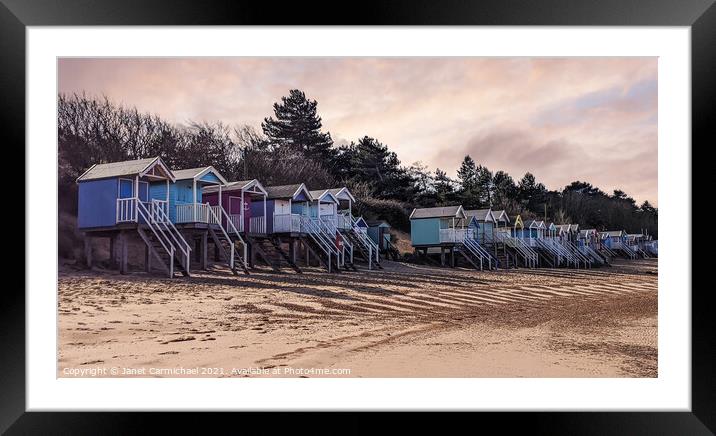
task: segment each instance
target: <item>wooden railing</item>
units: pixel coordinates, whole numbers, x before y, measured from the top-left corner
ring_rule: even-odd
[[[189,223],[193,222],[219,224],[214,222],[216,217],[220,216],[217,209],[214,209],[215,214],[210,214],[209,208],[217,208],[220,206],[211,206],[207,203],[190,203],[186,204],[180,204],[176,205],[176,223]]]
[[[445,229],[439,229],[439,235],[440,243],[455,243],[462,242],[468,234],[472,234],[471,229],[467,228],[449,228]]]
[[[209,213],[208,222],[210,224],[214,224],[221,225],[222,207],[218,205],[214,205],[216,206],[210,206],[209,208],[211,212]]]
[[[212,206],[209,210],[210,222],[219,224],[219,229],[230,247],[229,260],[229,266],[234,270],[237,251],[238,247],[235,245],[240,242],[243,253],[240,257],[243,264],[243,268],[247,269],[247,246],[224,209],[219,206]],[[222,224],[222,223],[222,217],[226,217],[226,230]],[[235,235],[236,239],[233,239],[229,234]]]
[[[152,199],[149,204],[148,207],[150,213],[151,219],[157,222],[163,222],[164,220],[168,220],[168,203],[166,200],[162,200]]]
[[[339,214],[337,217],[337,221],[336,223],[339,230],[350,230],[352,227],[352,223],[353,221],[351,216],[347,214],[345,215]]]
[[[363,227],[358,227],[356,218],[352,218],[352,229],[354,233],[357,237],[359,241],[369,253],[369,269],[372,269],[372,264],[373,260],[378,263],[380,259],[379,246],[369,237],[367,233],[367,229]]]
[[[299,233],[301,230],[301,214],[280,214],[278,215],[274,215],[273,224],[273,233]]]
[[[249,233],[258,234],[266,234],[266,221],[264,216],[257,217],[251,217],[249,221]]]
[[[170,220],[164,209],[160,206],[153,208],[153,212],[152,219],[154,224],[171,236],[171,238],[184,256],[184,260],[183,262],[187,271],[189,270],[190,254],[191,249],[189,244]]]
[[[136,207],[137,199],[135,198],[118,198],[116,202],[116,223],[127,222],[137,222],[137,205]]]
[[[231,224],[229,227],[230,230],[235,230],[239,232],[243,232],[244,230],[244,219],[243,215],[239,214],[230,214],[229,216],[228,214],[228,219]]]

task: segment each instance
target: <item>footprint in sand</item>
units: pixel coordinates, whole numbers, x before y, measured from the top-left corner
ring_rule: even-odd
[[[168,344],[174,342],[178,342],[191,341],[197,339],[193,336],[188,336],[184,337],[181,337],[161,342],[161,344]]]

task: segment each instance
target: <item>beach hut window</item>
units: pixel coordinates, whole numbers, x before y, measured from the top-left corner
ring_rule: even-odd
[[[128,179],[119,179],[119,198],[133,198],[133,181]]]

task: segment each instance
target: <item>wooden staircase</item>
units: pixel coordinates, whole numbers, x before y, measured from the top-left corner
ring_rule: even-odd
[[[335,238],[328,235],[321,227],[320,223],[310,218],[305,216],[301,218],[301,235],[299,239],[301,243],[309,252],[314,257],[326,268],[328,272],[339,272],[342,265],[341,253],[335,245]]]
[[[145,243],[149,249],[150,253],[164,271],[172,278],[176,277],[176,272],[178,272],[183,276],[189,276],[190,274],[182,261],[180,252],[165,248],[165,246],[160,237],[156,235],[151,231],[138,226],[137,231],[140,237]]]
[[[209,226],[209,234],[218,250],[221,258],[226,262],[234,275],[238,275],[240,271],[247,275],[249,274],[247,260],[248,247],[235,227],[231,219],[223,208],[220,208],[221,212],[221,216],[216,214],[213,208],[208,208],[209,213],[213,221],[217,223],[226,223],[226,229],[223,224],[216,227]]]
[[[495,244],[495,257],[498,262],[498,268],[506,269],[513,268],[517,268],[516,264],[513,257],[505,249],[504,244]]]
[[[387,245],[386,253],[386,257],[391,259],[394,261],[396,261],[400,259],[400,252],[396,246],[390,241],[386,239]]]
[[[569,252],[572,259],[576,268],[584,267],[585,268],[591,268],[592,261],[589,257],[582,253],[577,245],[568,239],[561,240],[561,245]]]
[[[227,232],[215,231],[213,228],[209,227],[209,234],[216,247],[219,249],[221,259],[225,261],[234,275],[238,275],[240,271],[248,276],[249,272],[242,251],[238,249],[239,246],[243,246],[243,240],[239,241],[238,236],[230,236]]]
[[[306,236],[300,236],[299,239],[301,246],[308,250],[310,254],[313,258],[318,259],[319,263],[325,267],[328,272],[340,272],[340,268],[337,257],[324,247],[320,241],[308,235]]]
[[[482,270],[486,269],[490,270],[496,267],[493,257],[478,243],[478,241],[467,236],[462,243],[456,244],[456,250],[473,265],[476,269]]]
[[[182,235],[170,221],[163,209],[152,207],[151,213],[141,201],[134,201],[137,213],[137,232],[146,245],[150,253],[149,261],[151,266],[151,258],[155,259],[170,278],[174,278],[177,271],[183,276],[190,276],[190,256],[191,248]]]
[[[283,249],[280,240],[274,237],[266,237],[248,236],[247,241],[251,252],[259,257],[276,272],[281,271],[281,267],[285,264],[299,274],[303,272]]]
[[[378,246],[370,237],[356,226],[356,220],[353,218],[351,229],[343,233],[354,247],[354,254],[358,254],[360,258],[368,264],[368,268],[371,269],[374,267],[378,269],[383,269]]]
[[[502,234],[495,233],[494,238],[495,242],[503,244],[505,252],[509,253],[514,262],[517,266],[529,268],[535,268],[538,266],[539,258],[538,254],[530,247],[526,244],[521,239]]]

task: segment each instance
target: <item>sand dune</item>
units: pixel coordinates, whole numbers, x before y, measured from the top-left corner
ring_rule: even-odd
[[[266,273],[237,277],[220,268],[185,279],[171,280],[139,273],[123,276],[110,272],[61,270],[59,278],[59,348],[58,377],[87,376],[90,369],[98,376],[158,376],[423,377],[657,377],[657,260],[625,261],[611,268],[587,270],[527,270],[492,272],[440,268],[388,262],[385,270],[329,274],[316,270],[301,275]]]

